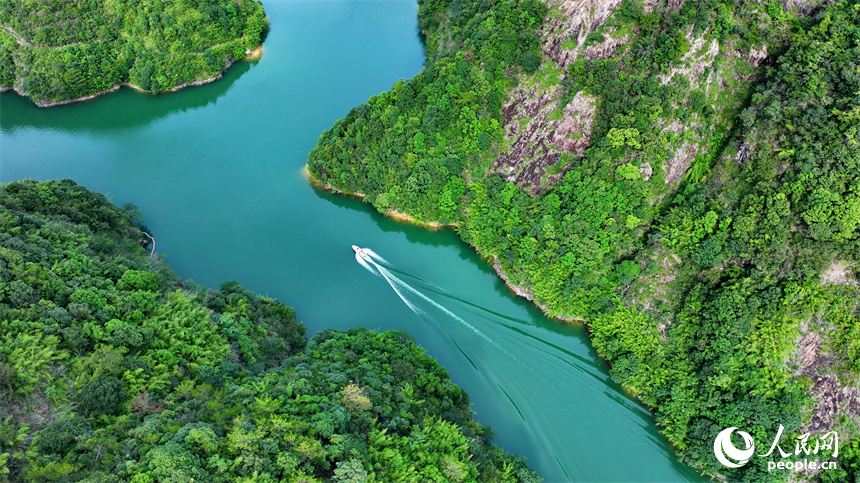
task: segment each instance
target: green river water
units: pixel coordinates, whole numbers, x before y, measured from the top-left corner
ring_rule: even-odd
[[[386,219],[361,202],[318,191],[310,187],[301,170],[319,135],[352,107],[419,71],[423,62],[416,17],[417,7],[412,0],[322,0],[264,2],[272,23],[261,61],[236,63],[218,83],[153,97],[125,89],[90,102],[42,110],[11,92],[0,97],[0,180],[69,178],[109,196],[117,205],[131,201],[140,208],[161,252],[181,276],[212,287],[232,278],[249,288],[292,305],[312,333],[325,328],[404,329],[444,365],[456,383],[468,391],[480,422],[494,427],[498,445],[520,455],[548,481],[690,481],[702,478],[678,461],[666,440],[657,431],[650,413],[609,379],[605,365],[592,349],[583,329],[550,321],[527,302],[512,295],[487,265],[451,231],[430,231]],[[385,279],[356,264],[351,244],[369,247],[390,262],[395,284],[410,308]]]

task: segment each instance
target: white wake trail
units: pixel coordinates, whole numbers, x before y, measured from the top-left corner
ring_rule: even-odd
[[[421,317],[424,313],[424,312],[408,300],[405,297],[386,273],[380,270],[380,274],[382,275],[402,301],[408,305],[412,311]]]
[[[403,302],[414,312],[420,316],[421,316],[425,313],[406,298],[398,288],[396,284],[390,279],[389,274],[385,273],[382,268],[370,259],[366,259],[357,254],[356,253],[355,257],[359,264],[375,275],[380,276],[387,282]],[[377,270],[373,269],[370,264],[372,264]],[[366,249],[364,253],[368,253]]]
[[[414,312],[423,318],[430,315],[422,310],[409,300],[403,291],[407,291],[421,298],[467,328],[493,346],[510,357],[522,366],[521,361],[498,343],[454,313],[450,310],[427,296],[396,276],[387,268],[378,264],[374,259],[378,259],[385,262],[383,258],[368,248],[359,249],[362,254],[356,253],[356,259],[362,266],[376,275],[383,277],[402,301]]]
[[[373,264],[386,279],[399,295],[402,300],[412,307],[414,306],[407,301],[395,286],[395,283],[401,287],[420,297],[437,308],[441,310],[449,316],[468,328],[481,338],[519,362],[517,358],[504,349],[501,345],[491,339],[483,333],[445,307],[425,295],[397,277],[384,267],[377,264],[371,260]]]
[[[373,258],[387,264],[391,264],[390,263],[371,249],[367,248],[363,251]]]
[[[372,273],[373,273],[378,276],[381,275],[373,269],[360,255],[356,254],[355,257],[357,262],[365,268]]]

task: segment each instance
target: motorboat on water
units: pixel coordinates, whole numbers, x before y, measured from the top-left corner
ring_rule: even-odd
[[[352,245],[352,248],[357,255],[363,259],[367,261],[371,261],[369,255],[365,250],[361,248],[356,245]]]

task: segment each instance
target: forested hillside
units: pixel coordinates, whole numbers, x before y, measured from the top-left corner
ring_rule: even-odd
[[[348,331],[322,331],[307,341],[293,310],[277,301],[257,295],[230,281],[215,290],[183,285],[159,257],[150,255],[136,211],[131,205],[122,210],[110,204],[105,197],[65,180],[12,182],[0,188],[0,481],[172,482],[379,481],[541,481],[530,468],[490,443],[491,433],[472,419],[468,395],[451,382],[446,372],[403,332],[375,333],[359,328]]]
[[[860,5],[850,0],[826,4],[701,0],[658,2],[547,1],[548,9],[529,0],[474,2],[419,1],[419,19],[429,53],[423,72],[359,106],[323,134],[308,163],[313,178],[339,191],[360,193],[382,213],[395,209],[419,220],[456,224],[459,235],[489,259],[512,287],[555,317],[587,324],[595,347],[611,364],[613,377],[654,408],[659,425],[683,458],[703,473],[747,480],[786,480],[790,472],[766,470],[780,456],[756,457],[741,469],[727,469],[714,458],[714,438],[724,428],[737,427],[752,434],[757,444],[770,446],[781,423],[785,428],[781,447],[794,449],[795,436],[838,431],[840,469],[794,477],[848,482],[860,477],[860,428],[858,276],[860,252],[860,155],[855,138],[860,121]]]
[[[209,0],[202,2],[187,0],[174,1],[150,0],[106,1],[102,0],[70,1],[1,0],[0,5],[0,89],[14,88],[19,94],[29,96],[40,105],[49,105],[100,93],[126,83],[147,91],[160,92],[216,77],[236,60],[244,58],[249,50],[257,47],[268,24],[261,3],[255,0]]]

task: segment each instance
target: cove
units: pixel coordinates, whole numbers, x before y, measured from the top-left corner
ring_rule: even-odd
[[[406,330],[446,368],[454,381],[469,393],[480,423],[494,427],[497,441],[505,450],[525,456],[529,465],[548,481],[689,481],[701,478],[677,459],[647,410],[610,380],[604,363],[595,354],[583,329],[550,321],[527,302],[512,295],[487,265],[450,230],[430,231],[384,218],[362,202],[313,189],[301,173],[318,136],[356,105],[419,71],[424,60],[417,29],[416,6],[412,0],[324,0],[265,2],[272,23],[261,60],[235,64],[219,82],[162,96],[143,95],[127,89],[84,103],[41,110],[12,92],[0,95],[0,180],[69,178],[111,197],[115,204],[133,202],[141,209],[158,247],[179,274],[211,287],[233,278],[250,289],[292,305],[310,330],[359,327]],[[394,282],[357,264],[350,245],[369,247],[387,260]]]

